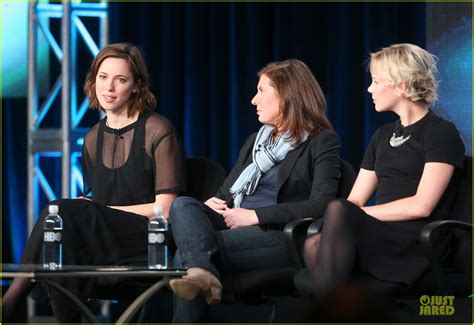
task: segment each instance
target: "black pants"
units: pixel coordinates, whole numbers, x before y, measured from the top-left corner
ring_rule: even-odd
[[[147,217],[106,207],[90,201],[79,199],[64,199],[49,203],[59,205],[59,213],[63,220],[63,228],[62,253],[63,265],[147,265]],[[136,286],[130,284],[131,279],[121,278],[64,278],[54,280],[70,291],[83,301],[92,296],[103,293],[109,289],[119,292],[123,292]],[[38,264],[42,262],[43,223],[49,208],[45,207],[41,213],[27,243],[21,262],[29,264]],[[64,295],[48,287],[53,313],[59,322],[80,322],[79,314]],[[141,287],[137,286],[138,292]]]

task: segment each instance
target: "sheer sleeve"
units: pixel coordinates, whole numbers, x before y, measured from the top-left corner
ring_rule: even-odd
[[[149,156],[153,158],[154,166],[154,174],[155,194],[170,193],[179,193],[185,191],[185,167],[184,154],[182,149],[181,142],[172,124],[165,118],[154,113],[147,121],[146,125],[145,144],[146,151]]]
[[[98,125],[96,125],[86,134],[82,150],[82,161],[83,189],[83,196],[91,196],[93,187],[92,174],[95,165],[96,159],[97,136],[98,132]]]

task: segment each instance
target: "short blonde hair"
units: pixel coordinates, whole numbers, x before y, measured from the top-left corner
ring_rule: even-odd
[[[395,44],[371,54],[369,69],[372,74],[374,73],[392,86],[396,86],[403,82],[407,83],[407,89],[404,97],[414,102],[421,101],[427,104],[432,104],[438,99],[437,92],[438,81],[434,78],[437,71],[436,65],[437,57],[425,50],[415,45],[406,43],[404,44]]]

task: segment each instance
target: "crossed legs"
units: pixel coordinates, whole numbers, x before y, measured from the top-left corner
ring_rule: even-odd
[[[357,251],[357,246],[355,233],[358,221],[354,218],[360,218],[361,214],[365,214],[360,208],[346,200],[335,200],[328,204],[324,217],[323,229],[321,233],[308,238],[305,243],[304,256],[306,265],[312,276],[315,286],[317,295],[323,294],[338,286],[347,282],[354,270]]]

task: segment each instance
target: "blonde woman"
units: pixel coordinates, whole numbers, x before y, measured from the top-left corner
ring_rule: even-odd
[[[436,59],[432,54],[412,44],[397,44],[373,53],[370,60],[370,70],[372,81],[368,91],[371,95],[377,112],[393,111],[399,118],[396,122],[384,125],[375,132],[366,151],[356,180],[348,199],[332,201],[325,212],[322,233],[309,238],[305,246],[305,261],[314,281],[316,292],[319,295],[347,282],[354,274],[376,278],[386,283],[394,283],[412,286],[428,271],[428,260],[424,258],[418,238],[422,227],[432,221],[448,218],[457,181],[455,170],[463,166],[464,146],[454,125],[435,115],[428,107],[437,100]],[[367,202],[376,190],[376,205],[367,206]]]

